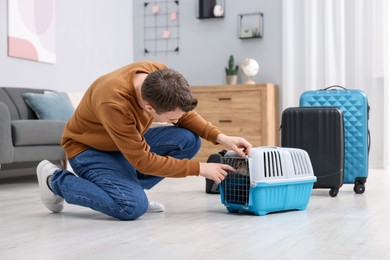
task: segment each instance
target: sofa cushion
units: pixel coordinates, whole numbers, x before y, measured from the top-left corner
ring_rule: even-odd
[[[65,121],[55,120],[17,120],[15,121],[11,121],[12,137],[14,146],[39,145],[59,145],[61,142],[62,134],[66,123]]]
[[[67,94],[62,92],[47,91],[43,94],[31,93],[23,93],[22,95],[26,102],[36,114],[39,119],[46,120],[59,120],[68,121],[74,112],[74,108]]]

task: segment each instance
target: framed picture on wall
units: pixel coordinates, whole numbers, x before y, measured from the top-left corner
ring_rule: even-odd
[[[55,0],[37,1],[28,1],[8,0],[8,56],[37,61],[51,63],[56,63],[55,28]]]

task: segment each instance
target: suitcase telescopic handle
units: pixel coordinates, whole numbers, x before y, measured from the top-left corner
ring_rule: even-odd
[[[347,89],[339,85],[333,85],[326,88],[320,90],[338,89],[347,90]]]

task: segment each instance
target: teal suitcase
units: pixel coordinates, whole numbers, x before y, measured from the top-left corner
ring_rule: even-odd
[[[365,185],[368,175],[368,158],[370,143],[370,136],[368,127],[369,111],[369,107],[366,94],[363,91],[355,89],[348,89],[338,86],[332,86],[325,89],[303,92],[300,97],[300,107],[319,107],[323,106],[330,107],[336,107],[342,110],[344,117],[344,184],[354,184],[354,193],[361,194],[365,192]]]

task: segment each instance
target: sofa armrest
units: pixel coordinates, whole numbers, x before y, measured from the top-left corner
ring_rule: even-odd
[[[13,162],[14,154],[14,149],[12,140],[11,127],[10,115],[8,107],[2,102],[0,102],[0,164],[5,163],[11,163]]]

